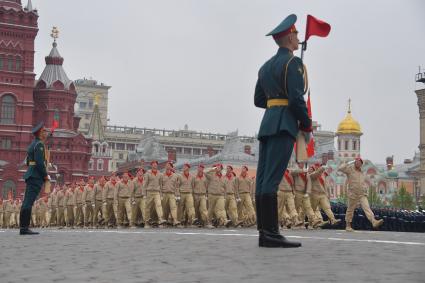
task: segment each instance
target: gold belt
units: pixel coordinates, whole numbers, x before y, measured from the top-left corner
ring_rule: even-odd
[[[269,99],[267,102],[267,108],[279,106],[288,106],[289,102],[289,100],[287,99]]]
[[[29,164],[29,166],[35,166],[36,164],[36,162],[34,161],[30,161]]]

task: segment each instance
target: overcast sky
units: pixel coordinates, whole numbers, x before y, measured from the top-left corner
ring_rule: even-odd
[[[52,26],[59,26],[58,50],[65,59],[64,68],[71,79],[92,78],[111,86],[109,101],[110,124],[167,129],[182,129],[186,123],[193,130],[227,133],[238,129],[240,135],[253,135],[257,132],[264,111],[253,106],[253,95],[258,70],[265,61],[275,54],[277,48],[271,38],[264,36],[291,13],[297,13],[300,38],[304,37],[306,15],[311,14],[330,23],[333,28],[328,38],[311,37],[305,57],[310,80],[314,120],[322,124],[322,129],[334,131],[346,114],[348,99],[352,98],[352,114],[362,127],[362,156],[382,164],[386,156],[394,155],[396,164],[412,157],[419,143],[419,125],[417,99],[414,90],[419,86],[413,81],[419,65],[425,66],[425,2],[421,0],[413,1],[350,1],[194,0],[190,1],[94,0],[33,0],[33,4],[39,11],[39,33],[36,39],[35,71],[39,77],[45,65],[44,58],[50,51],[52,40],[49,36]]]

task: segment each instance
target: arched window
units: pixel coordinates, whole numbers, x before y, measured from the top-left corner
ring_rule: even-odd
[[[97,162],[97,170],[99,171],[103,171],[103,169],[104,161],[102,159],[98,159]]]
[[[89,164],[89,170],[93,170],[94,168],[94,163],[93,159],[90,159]]]
[[[349,143],[350,142],[346,141],[345,142],[344,150],[348,150],[349,148],[348,147]]]
[[[14,124],[15,122],[15,100],[13,96],[11,95],[5,95],[1,98],[0,119],[0,124]]]
[[[2,70],[4,66],[4,62],[3,55],[0,55],[0,70]]]
[[[353,143],[353,150],[357,150],[357,141],[354,140]]]
[[[8,60],[8,71],[13,71],[13,60],[14,62],[13,57],[9,57]]]

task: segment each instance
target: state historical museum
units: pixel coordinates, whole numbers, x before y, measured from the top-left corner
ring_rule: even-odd
[[[48,128],[52,125],[54,120],[59,120],[59,125],[47,142],[51,152],[49,171],[52,179],[60,183],[75,181],[88,176],[88,165],[91,154],[91,141],[78,132],[79,118],[74,115],[74,106],[77,95],[73,81],[68,78],[62,66],[64,61],[57,48],[56,37],[49,55],[45,57],[46,67],[37,81],[34,71],[34,43],[38,30],[38,13],[33,8],[30,0],[24,9],[20,0],[0,0],[0,198],[5,198],[10,190],[14,196],[20,198],[25,188],[25,183],[22,178],[27,168],[23,163],[26,156],[26,150],[33,138],[31,131],[33,125],[43,121]]]

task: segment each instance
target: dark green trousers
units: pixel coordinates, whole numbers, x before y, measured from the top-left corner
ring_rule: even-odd
[[[295,139],[290,135],[283,131],[280,135],[265,137],[260,140],[259,151],[259,159],[257,168],[256,183],[256,195],[260,195],[277,193],[279,185],[283,177],[293,150]]]
[[[32,207],[40,192],[44,181],[39,179],[34,178],[30,178],[26,180],[26,188],[22,205],[20,213],[20,224],[21,228],[28,228],[30,223]]]

